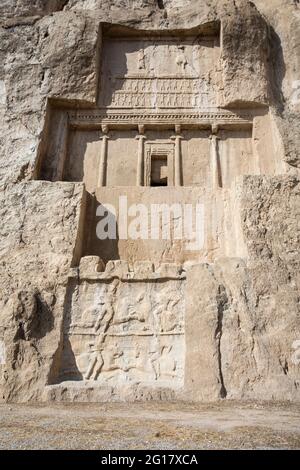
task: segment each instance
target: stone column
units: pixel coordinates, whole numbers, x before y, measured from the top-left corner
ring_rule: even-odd
[[[175,152],[174,173],[175,173],[174,184],[176,186],[180,186],[182,185],[181,164],[181,143],[182,137],[180,134],[181,130],[180,126],[175,126],[176,135],[172,138],[175,140]]]
[[[104,134],[102,138],[100,163],[99,176],[98,183],[98,187],[101,187],[106,186],[107,160],[107,156],[108,144],[109,136],[107,135],[108,131],[108,130],[107,126],[103,126],[101,130],[105,133]]]
[[[57,163],[56,174],[53,179],[53,181],[63,181],[66,161],[68,148],[68,143],[69,123],[68,112],[61,112],[58,120],[57,125],[58,132],[56,137],[57,147],[57,157],[58,155]]]
[[[136,185],[139,186],[143,186],[144,184],[144,177],[143,173],[144,169],[144,139],[145,141],[146,137],[144,134],[144,126],[139,126],[139,134],[136,138],[138,141],[138,157],[137,170],[137,174]]]
[[[219,138],[217,135],[218,131],[218,127],[216,126],[212,126],[212,134],[210,138],[211,140],[211,157],[212,179],[212,186],[214,189],[223,187],[222,186],[222,182],[220,169],[219,152],[219,147],[218,142]]]

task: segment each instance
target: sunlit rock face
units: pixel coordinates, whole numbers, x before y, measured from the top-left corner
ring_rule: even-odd
[[[79,401],[148,400],[214,401],[219,399],[300,400],[299,243],[299,217],[300,5],[292,0],[253,1],[239,0],[84,0],[23,1],[5,0],[0,5],[0,156],[1,160],[0,311],[0,399],[4,401],[61,400]]]

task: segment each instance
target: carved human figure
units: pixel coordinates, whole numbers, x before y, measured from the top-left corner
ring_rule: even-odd
[[[158,380],[160,376],[160,372],[159,357],[159,353],[157,352],[152,352],[150,357],[150,361],[154,374],[155,380]]]
[[[94,325],[94,331],[97,335],[101,329],[101,333],[106,333],[114,317],[115,313],[115,296],[117,289],[118,283],[114,280],[108,287],[108,288],[100,302],[101,311]]]
[[[175,87],[175,91],[178,93],[184,93],[188,91],[185,86],[185,84],[183,80],[178,80],[180,81],[176,81]]]
[[[165,96],[164,94],[164,97],[166,100],[164,104],[168,107],[172,106],[171,105],[171,96],[168,92]]]
[[[174,95],[176,96],[176,107],[182,107],[184,104],[184,99],[186,95],[183,94]]]
[[[159,333],[161,330],[161,314],[163,310],[163,307],[160,305],[156,306],[158,307],[153,308],[152,312],[153,330],[155,333]]]
[[[188,62],[187,58],[185,54],[185,48],[183,45],[179,45],[181,46],[178,46],[178,52],[176,57],[176,61],[177,65],[181,67],[182,71],[185,72]]]
[[[134,368],[139,370],[144,371],[144,355],[142,349],[138,344],[135,351],[135,355]]]
[[[145,107],[145,93],[141,93],[138,95],[137,102],[137,106],[140,107]]]
[[[154,373],[155,380],[158,380],[160,376],[160,362],[159,364],[160,356],[160,350],[159,346],[155,340],[155,344],[152,344],[149,349],[149,359],[151,367]]]
[[[101,314],[100,314],[95,323],[94,328],[95,333],[99,333],[98,332],[102,325],[102,331],[105,333],[109,327],[112,320],[114,316],[114,303],[112,299],[108,299],[103,302],[102,306],[103,306]]]
[[[176,368],[177,370],[177,365],[175,359],[173,358],[171,353],[173,348],[172,345],[166,345],[161,348],[160,361],[159,359],[160,364],[160,366],[159,364],[161,374],[173,377],[177,377]]]
[[[132,80],[132,93],[136,93],[135,94],[139,92],[139,81],[135,79],[136,80]]]
[[[120,95],[121,99],[121,106],[123,107],[127,105],[127,101],[128,102],[128,106],[132,105],[131,104],[130,99],[131,101],[131,96],[132,95],[123,93]]]
[[[143,293],[138,295],[138,297],[132,303],[128,304],[128,299],[125,297],[121,299],[118,305],[118,316],[114,320],[113,325],[119,325],[129,323],[133,321],[137,321],[143,323],[145,323],[148,317],[151,307],[151,306],[147,301],[147,297],[146,299]]]
[[[104,339],[106,338],[101,333],[94,343],[89,343],[90,353],[89,366],[84,378],[87,380],[91,379],[96,380],[100,374],[104,364],[104,360],[102,355]]]
[[[144,49],[141,49],[138,54],[138,66],[139,70],[145,70],[146,66],[146,57]]]
[[[135,301],[138,318],[139,321],[146,324],[143,328],[143,330],[150,328],[148,322],[150,314],[152,308],[151,301],[148,294],[144,292],[140,292]]]
[[[171,332],[175,330],[177,326],[177,318],[176,314],[172,311],[167,310],[163,310],[161,314],[161,331],[164,332]]]
[[[132,308],[129,307],[124,316],[118,318],[114,323],[114,325],[119,325],[129,323],[133,321],[137,321],[143,323],[145,322],[145,318],[137,311],[131,307]]]
[[[122,365],[116,361],[123,356],[124,352],[120,350],[118,344],[114,343],[106,349],[106,359],[105,370],[108,371],[113,371],[118,369],[122,369]]]
[[[125,363],[121,365],[121,369],[125,372],[128,372],[133,369],[139,369],[143,371],[144,368],[142,352],[138,344],[139,343],[134,343],[133,348],[127,349],[126,354],[126,365]]]

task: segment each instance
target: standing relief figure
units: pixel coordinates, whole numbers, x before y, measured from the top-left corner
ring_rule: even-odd
[[[150,361],[151,367],[154,373],[154,379],[157,380],[159,379],[160,375],[160,366],[159,362],[160,358],[160,351],[155,349],[149,351],[150,357]]]
[[[173,349],[172,345],[168,345],[170,346],[164,346],[161,348],[160,363],[159,368],[160,366],[160,371],[161,375],[170,376],[168,377],[176,378],[177,376],[177,364],[176,360],[172,357],[172,349]]]
[[[102,298],[100,303],[101,307],[101,311],[94,325],[94,330],[95,334],[101,333],[106,333],[112,321],[115,314],[115,296],[117,291],[118,283],[117,281],[113,281],[104,294],[103,298]]]
[[[114,106],[119,107],[120,105],[120,94],[116,93],[113,93],[112,100],[112,104],[111,102],[112,106]]]
[[[89,343],[89,363],[85,378],[87,380],[91,379],[96,380],[100,374],[104,365],[104,361],[102,353],[105,349],[104,345],[106,337],[107,331],[109,329],[115,313],[114,307],[115,301],[115,296],[117,288],[117,282],[112,282],[100,303],[101,309],[100,313],[94,325],[95,340],[91,343]]]
[[[176,62],[178,66],[180,66],[183,72],[185,72],[188,62],[187,58],[185,54],[185,47],[183,46],[178,46],[178,53],[176,58]]]
[[[159,101],[158,105],[162,107],[165,107],[166,105],[166,97],[167,95],[163,93],[164,94],[160,94],[159,97]]]
[[[165,95],[164,96],[166,100],[167,101],[163,104],[166,104],[167,107],[170,107],[171,105],[171,95],[168,93]]]
[[[95,323],[94,328],[95,333],[97,334],[99,329],[100,329],[102,325],[102,332],[105,333],[109,327],[110,324],[114,316],[114,311],[113,300],[110,299],[102,303],[103,307],[103,308],[101,313]]]
[[[139,101],[138,105],[141,107],[145,107],[146,105],[145,93],[141,93],[139,96]]]
[[[145,62],[146,57],[144,49],[141,49],[138,54],[138,69],[141,70],[145,70],[146,68],[146,60]]]
[[[104,364],[103,356],[102,355],[104,339],[104,335],[102,334],[96,338],[95,342],[89,344],[90,351],[89,352],[90,356],[88,369],[86,373],[84,378],[87,380],[91,379],[96,380],[100,374]]]

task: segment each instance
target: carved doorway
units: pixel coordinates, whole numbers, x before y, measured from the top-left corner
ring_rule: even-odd
[[[171,142],[167,143],[153,143],[149,142],[146,144],[145,161],[145,171],[144,176],[145,186],[159,187],[170,186],[174,186],[174,143]]]
[[[154,154],[151,158],[151,180],[150,184],[152,187],[159,186],[168,186],[168,166],[167,155],[163,155],[159,156]]]

